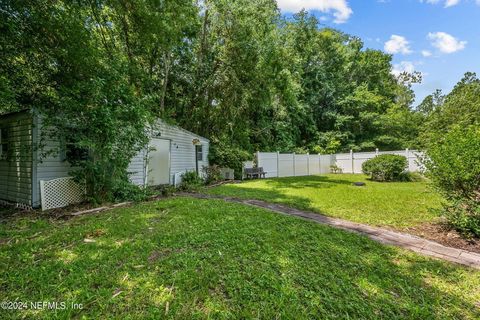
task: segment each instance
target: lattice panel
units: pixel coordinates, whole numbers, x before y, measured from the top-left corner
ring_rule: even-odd
[[[45,210],[64,207],[68,205],[78,203],[84,200],[85,190],[70,177],[65,178],[61,178],[50,180],[41,180],[40,183],[41,198],[42,210]]]

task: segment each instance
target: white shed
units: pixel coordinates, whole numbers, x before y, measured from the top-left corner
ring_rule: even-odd
[[[49,198],[45,192],[44,198],[54,199],[59,206],[68,204],[71,197],[70,184],[66,185],[71,167],[65,155],[66,151],[66,144],[53,137],[49,137],[44,141],[45,145],[42,151],[36,148],[43,128],[41,118],[34,112],[24,110],[19,112],[0,115],[0,202],[13,203],[23,207],[35,207],[44,206],[45,202],[41,195],[41,182],[56,186],[56,190],[49,193],[54,195]],[[166,124],[162,120],[158,120],[151,129],[151,137],[149,145],[133,158],[128,169],[131,181],[137,185],[145,186],[149,185],[178,184],[182,173],[189,171],[197,171],[201,175],[203,166],[208,166],[209,140],[176,126]]]
[[[138,185],[152,186],[166,184],[179,185],[182,174],[188,171],[195,171],[202,175],[203,173],[202,168],[208,165],[209,140],[177,126],[170,125],[161,120],[157,120],[155,124],[151,129],[151,137],[149,145],[133,158],[131,163],[128,169],[132,182]]]

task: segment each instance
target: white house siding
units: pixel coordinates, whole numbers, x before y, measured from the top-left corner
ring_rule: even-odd
[[[41,202],[40,195],[40,180],[50,180],[60,178],[68,177],[71,169],[69,162],[64,159],[62,146],[59,138],[51,135],[48,129],[42,127],[41,119],[36,118],[34,129],[34,137],[35,145],[37,146],[33,161],[34,172],[33,187],[34,192],[33,197],[33,206],[35,207],[40,206]]]
[[[31,113],[25,111],[4,116],[0,118],[0,127],[7,128],[8,132],[8,139],[9,157],[6,159],[0,159],[0,200],[32,206],[32,158],[33,154],[32,149],[32,117]]]
[[[141,186],[143,186],[145,182],[146,177],[145,172],[146,174],[145,167],[146,163],[145,162],[146,150],[142,150],[136,154],[132,159],[127,170],[129,174],[130,180],[133,184]]]

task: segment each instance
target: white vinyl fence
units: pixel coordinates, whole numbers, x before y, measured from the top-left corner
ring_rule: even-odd
[[[408,161],[408,170],[413,172],[422,170],[422,166],[419,164],[418,157],[423,155],[421,151],[407,150],[382,152],[377,151],[373,152],[362,152],[356,153],[352,152],[348,153],[328,155],[317,155],[304,154],[269,152],[256,152],[256,162],[258,167],[262,167],[266,173],[266,177],[280,177],[303,176],[322,174],[330,173],[330,166],[336,165],[341,169],[343,173],[362,173],[362,163],[381,154],[391,154],[402,155],[406,157]]]
[[[256,155],[256,160],[258,167],[263,167],[263,169],[266,173],[266,177],[279,177],[302,176],[325,174],[330,172],[330,167],[332,164],[333,155],[323,155],[297,154],[293,153],[289,154],[278,153],[278,152],[273,153],[257,152]]]
[[[408,171],[413,172],[417,172],[422,170],[423,168],[419,163],[419,157],[423,156],[423,153],[416,150],[411,150],[407,149],[399,151],[373,152],[366,152],[354,153],[354,152],[339,154],[334,154],[335,160],[335,164],[342,169],[343,173],[362,173],[362,164],[366,161],[373,158],[378,155],[385,154],[392,154],[404,156],[408,159]]]

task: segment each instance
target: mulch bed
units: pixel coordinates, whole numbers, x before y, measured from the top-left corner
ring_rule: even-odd
[[[452,229],[443,223],[427,223],[418,226],[406,228],[400,231],[413,234],[423,238],[437,242],[443,245],[455,248],[466,250],[471,252],[480,253],[480,239],[466,239],[461,236],[458,232]]]

